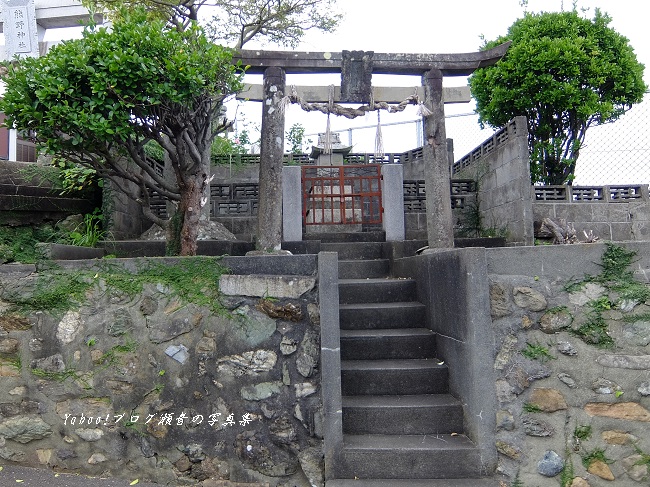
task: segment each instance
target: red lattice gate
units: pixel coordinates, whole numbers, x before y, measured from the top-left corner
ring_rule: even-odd
[[[343,224],[360,225],[378,225],[382,223],[382,217],[381,170],[379,165],[364,164],[363,165],[327,166],[302,166],[303,215],[304,225],[339,225]]]

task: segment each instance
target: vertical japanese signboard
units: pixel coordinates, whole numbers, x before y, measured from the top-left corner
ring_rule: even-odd
[[[18,54],[19,57],[38,56],[39,51],[38,44],[38,35],[35,16],[35,7],[34,0],[4,0],[2,3],[2,17],[4,25],[5,44],[6,52],[5,59],[11,59]]]

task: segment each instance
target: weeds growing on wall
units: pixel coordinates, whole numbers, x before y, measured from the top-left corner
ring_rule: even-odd
[[[524,403],[523,408],[522,408],[524,412],[529,413],[537,413],[542,412],[541,408],[537,405],[533,403]]]
[[[560,474],[560,483],[561,487],[569,487],[572,483],[575,476],[573,461],[571,457],[571,452],[567,449],[566,456],[565,464]]]
[[[641,457],[635,464],[636,465],[645,465],[649,468],[647,469],[650,470],[650,454],[648,454],[644,452],[639,448],[637,444],[633,444],[633,447],[638,455]]]
[[[587,441],[591,437],[592,433],[592,427],[589,425],[581,425],[576,427],[574,430],[573,437],[578,440],[583,441]]]
[[[519,471],[518,471],[513,481],[510,485],[510,487],[525,487],[524,483],[520,479],[519,475]]]
[[[36,311],[47,311],[59,314],[81,306],[85,301],[88,292],[100,283],[104,285],[107,291],[117,291],[132,297],[142,292],[146,283],[160,284],[169,290],[169,294],[178,296],[182,301],[209,308],[212,312],[219,313],[224,311],[219,302],[219,277],[227,271],[218,257],[189,257],[172,262],[155,259],[142,259],[135,273],[118,264],[108,261],[101,262],[92,269],[64,269],[57,267],[40,270],[32,295],[22,295],[18,289],[15,295],[4,297],[11,300],[22,313],[28,313]]]
[[[568,283],[565,287],[566,292],[577,292],[588,282],[598,283],[618,296],[616,302],[612,302],[608,296],[602,296],[588,303],[590,310],[587,314],[587,320],[572,332],[588,343],[603,348],[609,348],[614,346],[614,341],[609,334],[607,322],[603,316],[603,312],[619,306],[625,301],[639,303],[650,299],[650,287],[634,279],[633,273],[630,269],[636,255],[635,251],[628,250],[608,242],[601,258],[601,273],[596,276],[587,275],[584,279]]]
[[[137,342],[127,337],[125,343],[113,346],[98,359],[96,363],[99,367],[88,372],[81,373],[73,368],[66,368],[65,370],[56,372],[45,370],[41,368],[34,368],[30,369],[31,373],[36,376],[44,379],[62,382],[70,378],[80,383],[84,389],[92,389],[90,379],[97,373],[119,363],[120,356],[136,351],[138,346]]]
[[[595,461],[600,461],[606,464],[610,464],[614,462],[606,457],[604,449],[597,448],[582,456],[582,462],[584,467],[588,469]]]
[[[521,352],[522,355],[532,360],[539,360],[543,362],[556,359],[557,358],[549,353],[549,349],[537,343],[533,344],[527,342],[525,347]]]

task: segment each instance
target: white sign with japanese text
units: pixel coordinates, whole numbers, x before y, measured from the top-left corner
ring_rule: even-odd
[[[3,27],[5,38],[6,55],[5,59],[11,59],[17,55],[21,57],[31,56],[36,57],[39,52],[34,0],[6,0],[2,2],[2,9]]]

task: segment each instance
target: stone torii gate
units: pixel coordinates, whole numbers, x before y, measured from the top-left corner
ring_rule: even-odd
[[[424,95],[424,102],[428,115],[424,116],[424,155],[428,243],[430,247],[439,248],[453,247],[453,226],[450,201],[450,175],[447,154],[442,80],[444,76],[468,76],[476,69],[496,63],[507,51],[510,43],[505,43],[492,49],[480,52],[451,54],[387,54],[359,51],[345,51],[341,53],[240,50],[233,59],[248,67],[246,73],[263,74],[263,107],[261,137],[259,189],[260,197],[258,211],[258,250],[272,250],[280,248],[282,237],[282,163],[284,152],[284,137],[285,121],[283,103],[286,93],[286,74],[323,73],[341,73],[341,88],[335,100],[342,103],[397,103],[395,92],[385,89],[373,91],[371,82],[372,74],[396,74],[421,76]]]

